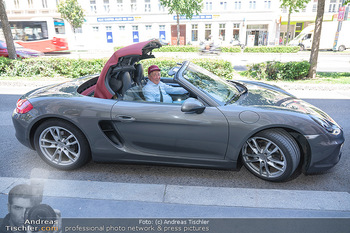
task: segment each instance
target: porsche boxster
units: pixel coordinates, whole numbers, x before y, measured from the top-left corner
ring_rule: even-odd
[[[67,170],[79,168],[90,160],[105,162],[149,163],[153,164],[186,166],[206,168],[239,170],[242,164],[253,174],[260,178],[270,181],[285,181],[302,172],[309,174],[324,171],[334,166],[340,159],[344,138],[342,128],[326,113],[276,86],[254,81],[224,80],[201,67],[186,60],[167,71],[167,77],[161,77],[161,81],[166,85],[185,88],[188,93],[172,95],[172,103],[146,101],[143,91],[147,78],[140,60],[153,58],[152,50],[162,45],[156,39],[131,45],[116,51],[106,64],[99,75],[88,76],[60,84],[52,85],[36,89],[22,96],[18,101],[12,116],[17,138],[24,145],[37,151],[43,160],[55,168]]]

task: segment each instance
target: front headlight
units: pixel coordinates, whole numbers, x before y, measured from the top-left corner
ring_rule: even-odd
[[[329,122],[327,119],[318,116],[312,115],[310,115],[311,119],[312,119],[322,127],[325,129],[329,132],[336,135],[340,133],[340,126],[333,120],[331,118]]]

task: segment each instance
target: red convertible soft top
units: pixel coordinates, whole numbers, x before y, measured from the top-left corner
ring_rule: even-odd
[[[106,81],[106,76],[109,69],[115,67],[118,63],[121,57],[131,56],[135,56],[139,55],[140,59],[155,57],[147,54],[155,48],[162,47],[158,40],[152,40],[148,41],[142,42],[125,47],[122,48],[116,51],[107,62],[103,68],[101,73],[98,79],[95,90],[94,97],[108,99],[112,98],[115,93],[111,93],[111,91],[105,86],[109,84]]]

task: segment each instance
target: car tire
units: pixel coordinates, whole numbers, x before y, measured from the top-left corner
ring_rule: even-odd
[[[338,47],[338,51],[341,52],[346,50],[344,49],[346,49],[344,45],[342,45]]]
[[[289,180],[297,168],[300,160],[300,151],[297,143],[292,136],[282,129],[273,129],[271,130],[267,130],[260,132],[247,140],[243,146],[242,151],[242,161],[244,165],[251,173],[260,178],[266,180],[280,182]]]
[[[84,134],[74,125],[68,122],[61,120],[47,120],[40,125],[37,129],[34,135],[34,142],[35,148],[38,153],[43,160],[50,165],[56,168],[63,170],[71,170],[80,167],[89,161],[91,157],[91,153],[90,149],[89,144]]]

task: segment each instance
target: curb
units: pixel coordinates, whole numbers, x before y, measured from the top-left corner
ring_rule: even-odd
[[[242,207],[245,208],[262,208],[294,210],[331,211],[350,212],[350,194],[346,192],[316,191],[287,190],[236,188],[209,187],[195,186],[188,186],[157,184],[113,183],[115,182],[84,181],[64,180],[47,179],[49,180],[41,180],[44,184],[44,197],[76,198],[100,200],[113,201],[132,201],[165,204],[174,204],[200,206]],[[11,188],[18,184],[30,183],[30,179],[0,177],[0,194],[7,194]]]

